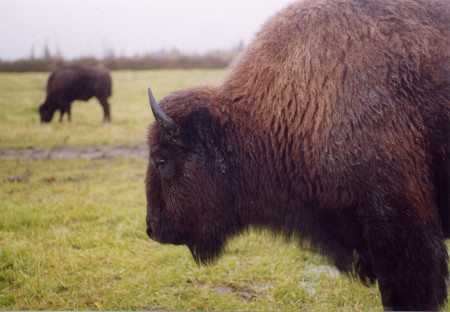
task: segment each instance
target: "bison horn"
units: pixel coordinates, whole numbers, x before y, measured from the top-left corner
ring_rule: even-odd
[[[155,118],[155,119],[159,125],[170,137],[175,137],[178,133],[178,126],[175,122],[175,121],[162,111],[159,105],[154,97],[150,88],[148,88],[148,91],[149,99],[152,111]]]

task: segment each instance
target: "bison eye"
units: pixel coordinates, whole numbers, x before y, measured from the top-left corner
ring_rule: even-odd
[[[166,164],[166,160],[162,158],[158,159],[156,161],[156,166],[160,169],[164,168],[165,164]]]

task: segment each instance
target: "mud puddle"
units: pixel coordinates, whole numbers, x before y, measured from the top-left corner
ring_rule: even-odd
[[[16,158],[36,160],[49,159],[72,159],[79,158],[90,159],[109,158],[117,156],[137,158],[141,158],[148,157],[148,146],[144,143],[135,143],[127,145],[110,145],[88,146],[74,147],[64,146],[49,148],[41,148],[35,147],[23,149],[16,149],[4,148],[0,149],[0,158],[7,159],[12,159]]]

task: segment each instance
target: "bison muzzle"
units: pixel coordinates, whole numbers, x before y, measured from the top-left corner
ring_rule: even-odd
[[[448,257],[444,240],[450,237],[450,27],[449,0],[416,0],[309,0],[292,4],[267,21],[252,43],[239,56],[220,85],[197,87],[174,92],[158,103],[149,89],[150,104],[157,123],[150,125],[148,136],[150,155],[146,179],[147,213],[147,234],[157,242],[188,245],[196,262],[207,263],[220,255],[228,239],[250,227],[267,228],[288,237],[297,236],[302,244],[329,257],[339,270],[358,276],[365,283],[378,282],[384,308],[399,310],[438,310],[447,299]]]

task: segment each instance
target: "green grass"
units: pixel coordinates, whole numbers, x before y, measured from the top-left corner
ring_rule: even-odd
[[[222,259],[209,267],[197,267],[186,247],[156,244],[145,235],[145,217],[144,176],[146,161],[142,159],[113,158],[106,160],[60,160],[56,161],[2,160],[0,214],[0,310],[140,310],[144,309],[195,310],[380,310],[378,291],[374,288],[366,288],[347,277],[327,275],[326,261],[300,249],[293,243],[284,243],[268,234],[252,232],[232,241]],[[29,177],[22,182],[4,182],[12,176]],[[217,293],[217,287],[224,287],[230,292],[223,294]]]
[[[144,192],[145,159],[117,158],[86,160],[87,159],[33,161],[24,159],[0,160],[0,310],[234,310],[247,311],[300,310],[327,311],[332,310],[375,311],[383,309],[377,287],[365,287],[354,279],[333,273],[325,259],[297,247],[295,242],[286,242],[269,234],[252,231],[231,241],[224,255],[218,262],[207,267],[200,267],[195,264],[187,248],[183,246],[161,245],[150,240],[145,233],[146,202]],[[173,90],[201,83],[218,83],[225,71],[181,71],[113,72],[114,94],[111,98],[113,121],[110,125],[101,123],[102,115],[100,105],[95,101],[74,103],[72,124],[54,121],[48,125],[39,125],[37,107],[44,97],[46,74],[0,74],[0,147],[55,146],[66,144],[76,146],[144,141],[147,126],[151,121],[146,91],[147,86],[151,86],[158,100]]]

